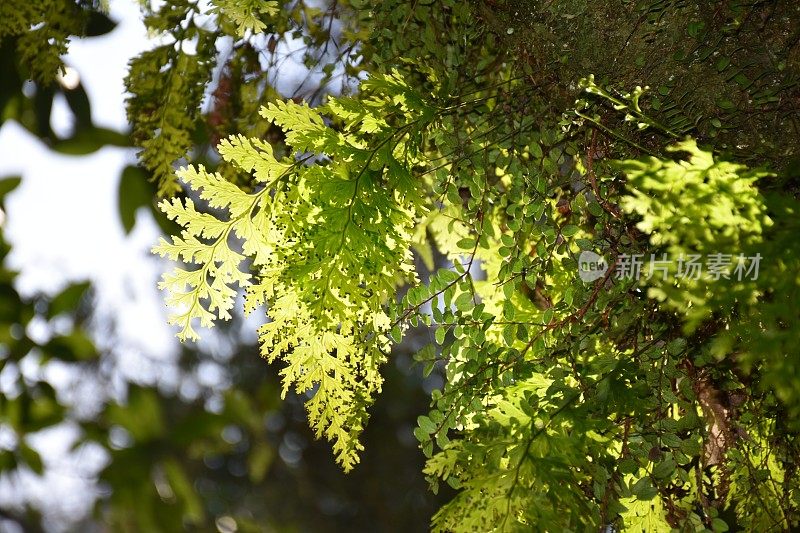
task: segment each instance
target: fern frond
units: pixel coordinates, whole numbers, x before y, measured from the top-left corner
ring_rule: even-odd
[[[283,393],[312,394],[306,404],[311,428],[332,442],[337,461],[348,471],[358,462],[359,435],[367,421],[367,408],[383,384],[379,369],[391,344],[387,336],[391,322],[386,308],[400,280],[416,280],[410,248],[416,218],[425,211],[423,196],[416,189],[406,162],[400,163],[397,146],[408,141],[422,111],[407,108],[396,117],[408,125],[395,128],[376,118],[369,126],[344,133],[327,126],[320,111],[294,102],[275,102],[262,109],[260,114],[286,130],[286,143],[296,151],[308,153],[303,159],[277,161],[270,144],[236,135],[219,143],[220,155],[235,167],[254,176],[263,188],[250,195],[204,167],[182,169],[176,175],[213,209],[223,211],[224,217],[198,212],[191,199],[162,201],[161,208],[184,228],[181,236],[155,247],[155,253],[200,265],[197,271],[178,270],[164,277],[160,287],[169,290],[168,304],[179,308],[170,319],[181,327],[181,339],[197,338],[191,323],[198,318],[202,326],[210,326],[214,318],[228,319],[236,293],[233,286],[246,287],[245,312],[266,304],[269,320],[259,330],[263,356],[269,361],[283,361]],[[354,100],[334,100],[328,108],[352,119],[376,115]],[[243,259],[252,258],[252,273],[239,270]],[[384,86],[381,91],[409,90],[396,82]],[[234,251],[233,242],[241,242],[241,252]],[[392,102],[396,94],[385,94],[383,98]],[[304,164],[315,157],[318,164]]]
[[[215,7],[211,12],[218,13],[232,21],[236,26],[236,30],[239,36],[244,36],[248,30],[256,33],[260,33],[265,30],[267,26],[263,20],[264,16],[273,16],[279,13],[279,7],[278,2],[266,0],[212,0]]]

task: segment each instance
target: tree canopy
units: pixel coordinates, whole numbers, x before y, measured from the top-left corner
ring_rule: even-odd
[[[673,0],[412,2],[213,0],[209,3],[168,0],[141,4],[144,21],[159,43],[130,62],[127,110],[142,169],[134,172],[145,203],[157,200],[167,235],[152,251],[178,263],[161,281],[178,337],[187,342],[236,316],[236,307],[261,318],[258,350],[279,372],[281,397],[303,402],[309,429],[329,444],[341,470],[358,475],[370,415],[393,378],[389,369],[415,332],[430,331],[431,342],[412,349],[421,374],[442,376],[414,429],[432,492],[446,484],[447,499],[430,520],[433,531],[627,530],[662,531],[789,530],[800,526],[799,452],[800,408],[800,245],[797,213],[800,170],[800,5],[787,0],[699,2]],[[45,92],[55,78],[70,35],[91,34],[103,6],[70,0],[34,4],[13,0],[0,8],[9,21],[0,31],[16,80],[32,77]],[[205,521],[205,509],[177,458],[163,457],[158,464],[182,510],[172,526],[137,514],[137,493],[114,475],[116,466],[149,461],[144,443],[171,435],[154,417],[151,393],[133,388],[125,406],[109,407],[109,419],[130,425],[136,445],[119,452],[105,473],[112,487],[111,509],[134,529],[170,529]],[[252,471],[265,461],[259,426],[243,417],[254,443],[246,462]],[[289,91],[285,82],[288,58],[300,56],[308,74]],[[232,401],[251,406],[235,415],[259,418],[258,392],[245,388]],[[24,97],[5,92],[6,118],[23,117]],[[175,442],[171,453],[179,455],[187,443]]]

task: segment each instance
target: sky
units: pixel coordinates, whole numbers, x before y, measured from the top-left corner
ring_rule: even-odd
[[[88,156],[70,156],[49,151],[42,142],[15,122],[9,120],[0,129],[0,175],[22,175],[22,183],[8,198],[4,232],[13,249],[6,266],[19,271],[18,288],[23,294],[56,293],[68,283],[89,280],[96,284],[101,306],[114,307],[123,340],[139,343],[145,351],[156,354],[174,351],[171,333],[164,326],[163,314],[153,310],[163,307],[154,286],[162,265],[149,257],[148,251],[159,235],[159,228],[144,209],[137,216],[137,222],[131,234],[125,235],[117,210],[117,190],[121,169],[136,162],[133,149],[106,147]],[[114,31],[104,36],[72,41],[66,62],[78,72],[90,98],[94,125],[125,132],[128,128],[124,110],[124,79],[128,59],[149,45],[134,2],[122,1],[111,3],[111,17],[121,22]],[[51,122],[56,133],[71,129],[72,116],[63,98],[55,102]],[[151,332],[145,340],[127,333],[132,323]]]
[[[97,330],[105,333],[94,337],[99,348],[113,355],[113,369],[109,376],[77,375],[55,360],[41,365],[34,353],[26,357],[18,367],[8,363],[0,374],[0,394],[14,395],[13,386],[19,375],[49,381],[57,391],[61,400],[75,405],[76,411],[90,415],[111,380],[111,394],[124,395],[125,382],[156,383],[190,397],[200,390],[220,390],[226,386],[224,342],[207,332],[199,348],[218,357],[203,361],[194,376],[182,375],[176,364],[179,348],[173,328],[167,325],[167,311],[157,287],[158,277],[170,266],[150,253],[161,232],[147,208],[139,210],[133,230],[126,235],[117,212],[118,185],[122,168],[136,163],[135,150],[109,146],[86,156],[72,156],[52,152],[39,139],[12,120],[0,125],[0,177],[22,176],[22,184],[5,198],[7,212],[0,216],[5,238],[12,248],[5,267],[20,272],[15,283],[22,296],[55,295],[71,283],[90,281],[94,290],[93,321]],[[46,467],[43,478],[24,471],[18,479],[0,478],[0,506],[31,502],[44,511],[47,530],[60,531],[89,512],[99,489],[94,480],[108,460],[100,446],[71,447],[79,435],[76,425],[65,423],[34,435],[28,442],[41,454]],[[129,130],[124,107],[125,93],[123,82],[130,59],[159,41],[147,35],[135,0],[111,0],[109,16],[119,25],[104,36],[72,40],[64,60],[69,69],[65,84],[80,79],[90,99],[93,124],[124,133]],[[301,39],[288,38],[280,42],[274,54],[281,65],[280,77],[269,80],[281,93],[291,96],[300,85],[315,87],[323,76],[321,72],[310,73],[302,64],[302,54],[295,53],[303,44]],[[63,96],[55,98],[50,124],[58,136],[69,136],[74,118]],[[27,334],[44,343],[59,325],[33,320]],[[0,447],[12,445],[16,436],[0,423]],[[243,323],[242,339],[254,341],[256,326],[252,321]],[[253,44],[266,48],[266,36],[257,36]],[[0,533],[12,526],[0,520]],[[333,76],[344,71],[340,65]]]
[[[167,379],[178,380],[177,370],[172,367],[178,353],[178,343],[166,321],[166,311],[155,285],[165,265],[148,251],[161,232],[148,211],[141,209],[131,234],[125,235],[117,210],[117,191],[121,169],[135,162],[134,150],[108,146],[88,156],[71,156],[50,152],[44,144],[15,122],[6,121],[0,129],[0,177],[21,175],[21,185],[7,197],[4,221],[4,235],[13,248],[5,266],[19,271],[18,289],[23,295],[56,294],[69,283],[89,280],[95,286],[97,319],[114,325],[114,345],[103,347],[115,351],[118,378],[139,380],[161,374]],[[47,469],[43,478],[26,472],[12,485],[8,478],[0,479],[0,505],[28,501],[46,508],[46,523],[53,532],[90,511],[97,489],[93,480],[107,460],[99,445],[70,449],[78,434],[76,426],[66,423],[36,434],[29,443],[41,453]],[[125,132],[128,128],[124,107],[124,80],[128,59],[151,45],[134,1],[111,1],[110,16],[120,24],[106,36],[72,41],[66,63],[76,70],[88,93],[92,107],[92,120],[98,126]],[[59,393],[77,400],[92,398],[97,382],[70,373],[56,363],[40,365],[32,358],[15,371],[43,377],[54,384]],[[68,134],[74,120],[63,97],[55,101],[50,123],[56,133]],[[29,334],[46,338],[49,328],[33,322]],[[0,429],[0,444],[12,436]],[[0,522],[0,532],[12,526]],[[4,381],[0,373],[0,393]]]

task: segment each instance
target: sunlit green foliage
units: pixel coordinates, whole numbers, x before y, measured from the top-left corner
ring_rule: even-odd
[[[335,5],[324,11],[301,2],[286,2],[285,6],[276,1],[256,0],[217,0],[207,4],[181,0],[166,3],[143,2],[144,20],[149,31],[162,40],[162,44],[132,60],[126,86],[131,95],[128,101],[128,116],[133,128],[133,141],[141,148],[140,159],[158,185],[159,196],[170,196],[181,190],[174,176],[174,164],[184,158],[202,135],[207,118],[213,134],[218,139],[232,133],[265,134],[267,124],[254,116],[259,107],[276,98],[275,90],[264,84],[261,61],[268,61],[275,67],[278,59],[273,53],[280,44],[295,38],[302,38],[307,48],[303,56],[309,64],[316,63],[323,75],[321,86],[333,81],[333,67],[338,61],[348,66],[357,59],[351,57],[352,47],[342,50],[329,40],[336,38],[329,34],[333,20],[342,8]],[[211,85],[213,68],[220,59],[224,57],[222,71],[214,89],[210,111],[206,118],[202,108],[204,93]],[[232,49],[223,53],[221,37],[233,39]],[[257,38],[270,37],[268,51],[257,49],[264,43]],[[230,178],[236,173],[227,167],[220,170]]]
[[[279,11],[277,1],[251,0],[217,0],[213,3],[216,5],[219,12],[236,24],[237,31],[240,36],[244,36],[248,30],[257,33],[261,32],[266,28],[266,24],[261,20],[261,16],[269,16],[276,15]]]
[[[22,63],[28,68],[28,76],[40,82],[52,82],[58,73],[63,72],[61,57],[66,51],[71,37],[85,34],[92,11],[105,7],[105,3],[94,0],[43,0],[35,2],[14,0],[8,0],[0,4],[0,43],[4,44],[8,41],[14,41]]]
[[[432,341],[416,355],[423,372],[444,378],[414,432],[428,461],[424,471],[435,491],[443,481],[458,492],[431,522],[435,531],[568,530],[789,530],[800,525],[800,488],[797,484],[800,255],[798,240],[798,9],[796,2],[564,1],[333,2],[326,11],[296,3],[218,1],[207,7],[176,0],[147,15],[148,28],[164,35],[168,43],[135,59],[128,82],[135,139],[166,200],[160,206],[183,230],[155,248],[159,254],[194,265],[165,275],[163,283],[181,339],[196,339],[195,327],[230,317],[241,288],[247,313],[264,307],[268,318],[259,331],[264,357],[282,363],[283,392],[304,394],[311,427],[331,442],[342,468],[352,470],[362,449],[358,439],[383,380],[380,368],[411,326],[429,326]],[[290,36],[304,40],[304,59],[327,89],[334,76],[364,79],[355,95],[325,98],[323,89],[278,95],[273,51]],[[730,254],[729,272],[687,279],[674,264],[655,276],[650,260]],[[201,105],[223,35],[235,40],[205,117]],[[588,282],[579,277],[580,252],[593,252],[607,260],[611,268]],[[218,147],[189,153],[207,118]],[[645,260],[639,277],[618,275],[618,267],[637,255]],[[761,270],[739,277],[734,270],[758,255]],[[173,173],[175,162],[189,155],[198,162]],[[430,272],[415,268],[414,253]]]
[[[798,361],[787,339],[796,339],[796,254],[779,254],[767,235],[788,232],[796,200],[786,198],[780,208],[760,188],[775,177],[743,166],[681,137],[693,133],[705,143],[719,137],[718,151],[732,152],[719,117],[704,123],[689,116],[709,111],[695,80],[707,67],[696,64],[682,72],[680,82],[649,93],[645,85],[665,83],[663,69],[635,71],[630,63],[599,62],[613,47],[598,47],[580,32],[568,32],[581,52],[567,49],[559,58],[558,77],[540,82],[542,58],[535,55],[550,31],[563,26],[599,25],[588,7],[574,3],[547,14],[509,3],[492,14],[492,5],[401,6],[391,2],[370,8],[376,33],[364,43],[369,78],[356,98],[331,99],[315,112],[299,104],[270,104],[263,114],[286,131],[287,169],[279,187],[262,176],[278,174],[271,149],[237,137],[220,145],[220,154],[253,176],[256,191],[247,195],[221,178],[189,168],[178,173],[213,208],[227,207],[230,219],[195,212],[190,203],[168,202],[164,208],[187,228],[180,240],[157,248],[161,253],[192,256],[201,269],[179,274],[193,289],[172,291],[173,303],[200,297],[201,309],[178,318],[186,336],[192,318],[225,317],[235,294],[225,285],[241,277],[248,289],[245,308],[264,303],[270,320],[262,329],[265,357],[285,360],[284,384],[313,394],[307,402],[312,426],[332,440],[345,470],[353,465],[365,409],[380,385],[379,365],[409,325],[430,325],[435,342],[417,354],[425,373],[442,372],[445,386],[433,392],[431,412],[420,416],[415,433],[428,460],[425,471],[435,489],[442,480],[459,492],[432,520],[435,531],[599,529],[608,526],[642,531],[788,527],[798,521],[797,489],[790,481],[796,457],[793,370]],[[632,28],[629,12],[613,20],[624,51],[641,55],[654,41],[646,36],[663,20],[688,25],[702,48],[715,40],[692,20],[707,14],[670,4],[633,7],[642,17]],[[681,254],[730,255],[729,274],[683,280],[674,266],[659,280],[644,263],[641,276],[617,276],[620,263],[632,256],[649,259],[665,255],[677,262]],[[598,279],[586,283],[578,277],[578,255],[585,250],[607,257],[611,267]],[[419,284],[409,267],[410,249],[432,268],[434,254],[443,254],[451,264]],[[733,276],[737,263],[761,253],[761,275]],[[210,250],[225,249],[231,229],[242,240],[241,253],[228,248],[215,264]],[[249,274],[232,268],[246,257],[254,259]],[[245,232],[233,229],[258,217],[263,219]],[[411,284],[401,298],[394,294],[401,281]],[[618,92],[617,87],[636,81],[641,88]],[[755,149],[745,159],[771,161]],[[682,31],[674,25],[654,42]],[[759,478],[771,487],[753,494]],[[688,94],[676,110],[677,90]],[[601,83],[588,76],[594,70],[603,74]],[[791,139],[782,146],[796,156]],[[262,194],[271,201],[255,209]],[[352,217],[362,209],[361,225]]]
[[[178,176],[214,208],[227,210],[228,218],[223,220],[196,210],[191,199],[164,201],[161,208],[184,228],[182,235],[155,248],[158,253],[200,265],[196,270],[179,269],[165,277],[162,287],[170,290],[169,304],[178,309],[171,320],[181,326],[181,339],[197,339],[192,323],[196,317],[203,326],[212,326],[214,318],[230,319],[236,293],[233,284],[246,289],[245,308],[248,312],[268,303],[270,320],[259,331],[267,360],[284,359],[284,393],[293,388],[297,393],[314,392],[307,405],[312,426],[332,442],[341,465],[348,471],[357,462],[358,436],[366,419],[366,409],[383,382],[378,370],[387,352],[390,320],[384,308],[399,282],[416,282],[409,246],[413,221],[425,211],[408,169],[415,159],[404,143],[431,111],[398,78],[389,76],[364,82],[362,90],[373,96],[362,103],[346,99],[336,100],[320,110],[284,101],[261,109],[261,115],[286,130],[286,144],[299,153],[310,153],[321,160],[309,165],[312,155],[277,160],[270,145],[256,139],[232,137],[218,146],[222,157],[243,172],[252,173],[260,188],[249,194],[201,167],[182,169]],[[320,112],[326,112],[343,124],[343,132],[327,127]],[[252,258],[253,275],[240,269],[245,257]],[[231,238],[242,240],[241,254],[231,247]],[[382,117],[373,113],[380,106]]]
[[[721,253],[718,274],[710,273],[718,279],[727,278],[724,289],[716,290],[708,287],[707,276],[685,276],[686,280],[676,284],[677,262],[671,267],[667,281],[655,275],[647,294],[665,301],[668,306],[687,313],[689,330],[693,329],[715,309],[730,312],[738,300],[746,305],[755,303],[757,295],[750,278],[759,275],[750,269],[745,252],[755,251],[762,240],[764,227],[773,224],[766,214],[766,206],[754,183],[759,178],[765,177],[767,173],[749,171],[743,166],[715,160],[713,154],[699,150],[694,141],[686,141],[668,149],[672,151],[684,151],[690,154],[688,161],[629,161],[620,166],[627,176],[631,194],[623,199],[622,208],[643,218],[636,226],[650,236],[651,244],[671,258],[703,257]],[[742,283],[730,283],[732,277]]]

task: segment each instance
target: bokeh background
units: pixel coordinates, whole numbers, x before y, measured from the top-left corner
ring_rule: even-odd
[[[43,531],[424,531],[446,494],[431,494],[422,473],[424,458],[412,433],[417,415],[426,410],[429,392],[441,384],[436,371],[425,379],[410,355],[431,341],[426,330],[412,331],[387,364],[385,389],[374,408],[364,439],[366,451],[358,468],[347,476],[335,465],[327,443],[316,441],[307,427],[302,399],[291,395],[281,402],[277,368],[268,366],[258,355],[255,334],[260,318],[239,316],[205,334],[201,343],[180,345],[166,322],[166,310],[156,287],[159,275],[170,266],[148,252],[160,235],[172,228],[153,206],[154,189],[136,163],[136,154],[129,141],[123,81],[130,58],[155,44],[144,28],[136,1],[112,1],[109,14],[94,14],[88,37],[73,40],[66,57],[67,71],[52,88],[26,81],[13,46],[5,41],[0,48],[0,192],[2,228],[0,283],[0,532]],[[283,95],[317,94],[322,74],[306,67],[294,52],[292,39],[285,39],[273,53],[282,66],[270,83]]]

